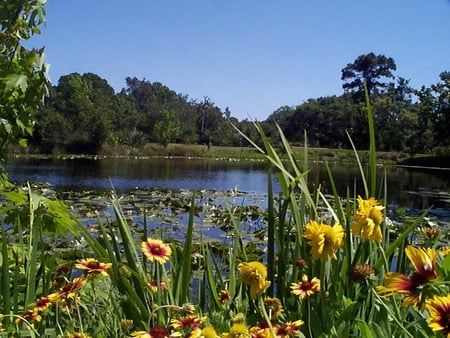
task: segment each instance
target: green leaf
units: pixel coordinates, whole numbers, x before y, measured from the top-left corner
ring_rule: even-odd
[[[22,74],[10,74],[5,77],[5,93],[8,93],[13,90],[19,87],[23,94],[24,93],[25,93],[28,87],[28,79],[26,75]]]

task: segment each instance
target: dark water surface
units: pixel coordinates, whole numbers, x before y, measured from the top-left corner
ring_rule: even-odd
[[[88,159],[82,158],[56,159],[14,158],[6,168],[12,181],[19,183],[27,180],[33,183],[47,183],[57,190],[107,190],[113,187],[122,194],[137,188],[198,189],[212,189],[225,191],[235,189],[251,193],[262,194],[267,193],[267,181],[268,177],[265,163],[256,161],[242,161],[153,158],[149,159],[107,158]],[[432,206],[446,212],[450,212],[450,170],[417,169],[391,166],[379,167],[380,178],[386,171],[388,191],[388,204],[401,207],[422,209]],[[334,179],[341,195],[345,196],[348,188],[352,197],[355,185],[357,193],[362,193],[359,171],[355,164],[343,163],[330,163]],[[328,177],[323,163],[310,163],[309,183],[311,188],[321,186],[322,192],[330,193]],[[281,190],[274,177],[275,191]]]

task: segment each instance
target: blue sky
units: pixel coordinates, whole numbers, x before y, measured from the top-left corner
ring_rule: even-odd
[[[160,83],[199,102],[206,96],[223,110],[228,106],[233,117],[263,120],[282,105],[295,106],[310,98],[342,94],[341,69],[361,55],[371,52],[392,57],[397,65],[396,75],[412,80],[409,84],[415,88],[439,82],[439,73],[450,70],[450,0],[377,0],[367,1],[345,0],[336,1],[312,0],[196,0],[190,1],[155,0],[47,0],[47,22],[40,35],[33,38],[32,45],[38,47],[46,46],[47,63],[51,64],[50,75],[55,85],[60,76],[75,72],[81,73],[92,72],[105,79],[117,92],[125,86],[125,78],[129,76]]]

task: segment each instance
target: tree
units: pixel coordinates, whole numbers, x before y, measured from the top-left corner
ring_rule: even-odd
[[[162,146],[167,147],[175,138],[179,136],[181,130],[180,125],[180,121],[176,117],[174,112],[170,110],[164,110],[162,114],[162,119],[156,122],[154,126],[156,136],[159,144],[164,145]]]
[[[51,95],[46,104],[37,115],[37,130],[39,134],[35,141],[42,141],[47,151],[60,150],[77,153],[96,153],[100,147],[107,143],[112,136],[114,118],[118,116],[116,100],[114,90],[105,80],[94,74],[88,73],[81,75],[77,73],[61,76],[57,86],[52,88]],[[54,121],[60,121],[60,128],[54,128]]]
[[[15,1],[0,1],[0,8],[0,167],[4,165],[7,159],[6,149],[9,144],[26,146],[26,137],[32,134],[34,125],[33,112],[37,110],[42,103],[47,90],[48,77],[47,72],[48,68],[44,61],[44,49],[27,49],[21,45],[22,40],[28,40],[35,34],[40,34],[40,27],[45,21],[44,1],[17,0]]]
[[[396,66],[395,62],[392,58],[381,55],[375,55],[373,52],[365,55],[361,55],[352,63],[347,64],[342,70],[341,80],[346,81],[343,85],[343,89],[346,91],[355,93],[355,97],[359,100],[364,98],[364,83],[366,84],[369,94],[372,95],[378,94],[389,87],[389,83],[386,83],[382,78],[394,78],[392,71],[396,71]]]

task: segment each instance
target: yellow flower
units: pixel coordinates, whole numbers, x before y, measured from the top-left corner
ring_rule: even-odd
[[[430,314],[430,318],[427,318],[428,326],[434,331],[442,331],[442,333],[447,335],[447,337],[450,337],[450,293],[446,296],[435,296],[431,299],[426,301],[426,308]]]
[[[229,336],[232,338],[250,338],[249,330],[248,329],[246,325],[242,323],[234,323],[230,329]]]
[[[80,333],[76,332],[75,333],[71,333],[67,334],[67,338],[91,338],[90,336],[84,333]]]
[[[275,338],[270,329],[270,328],[251,327],[250,330],[249,329],[252,338]]]
[[[264,300],[264,305],[269,315],[270,319],[272,319],[272,320],[277,318],[281,315],[283,311],[283,307],[281,302],[280,299],[276,298],[266,297]]]
[[[218,338],[218,336],[216,331],[213,326],[208,326],[204,328],[203,328],[201,332],[201,337],[206,338]]]
[[[308,243],[311,247],[311,252],[313,259],[325,259],[331,256],[333,259],[337,259],[335,252],[338,249],[343,246],[344,229],[338,222],[332,227],[329,225],[322,223],[318,223],[312,220],[308,222],[304,233],[304,237],[310,241]]]
[[[381,224],[383,220],[383,215],[381,211],[385,208],[383,206],[379,205],[376,199],[372,197],[367,200],[362,199],[359,195],[357,199],[358,201],[359,207],[356,213],[352,218],[352,220],[354,223],[351,227],[352,234],[356,235],[360,235],[363,242],[368,241],[381,242],[382,238],[381,228]]]
[[[265,266],[261,263],[257,261],[248,262],[240,263],[238,266],[239,272],[240,270],[242,280],[245,284],[250,285],[250,294],[252,299],[256,299],[256,296],[264,293],[271,284],[271,282],[266,280],[267,276],[267,270]]]
[[[299,296],[300,300],[308,297],[320,291],[320,281],[319,279],[315,277],[310,281],[308,279],[307,275],[303,275],[302,277],[302,281],[298,283],[293,283],[291,284],[292,294]]]
[[[172,252],[171,248],[160,240],[148,238],[147,241],[142,243],[141,246],[143,252],[147,259],[151,261],[155,261],[161,264],[167,263]]]
[[[383,296],[390,296],[396,293],[398,293],[406,295],[403,301],[403,306],[412,305],[423,310],[425,305],[424,301],[428,291],[427,286],[429,282],[437,277],[437,274],[435,269],[436,253],[433,249],[416,248],[412,246],[405,247],[405,252],[412,264],[415,270],[410,278],[398,272],[387,272],[384,278],[383,285],[377,287],[377,291]]]

